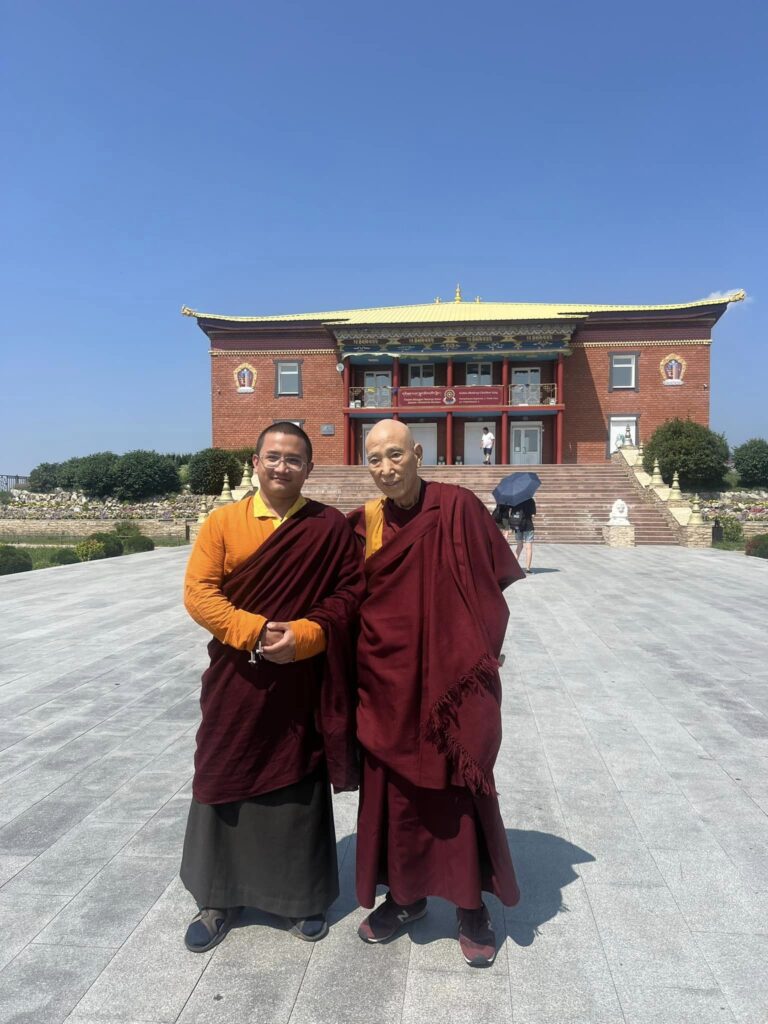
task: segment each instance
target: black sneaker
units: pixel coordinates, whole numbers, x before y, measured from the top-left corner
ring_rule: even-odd
[[[291,925],[289,933],[305,941],[314,942],[321,940],[328,934],[329,928],[325,914],[312,915],[305,918],[289,918]]]
[[[185,934],[185,944],[188,950],[198,953],[206,952],[222,941],[240,914],[242,907],[224,908],[202,908],[190,923]]]
[[[358,928],[358,933],[361,939],[368,943],[378,943],[387,941],[412,922],[424,917],[427,911],[427,899],[422,899],[408,906],[402,906],[396,903],[388,892],[385,899],[370,915],[368,915]]]
[[[458,928],[458,935],[461,952],[467,964],[473,967],[488,967],[494,962],[497,950],[495,936],[487,909],[483,903],[480,908],[473,910],[457,908]]]

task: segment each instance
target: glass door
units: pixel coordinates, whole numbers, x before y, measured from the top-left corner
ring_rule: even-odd
[[[542,424],[512,425],[511,430],[511,465],[536,465],[541,463],[542,435]]]
[[[512,368],[512,405],[537,405],[541,402],[540,367],[530,368]]]
[[[363,405],[367,407],[389,407],[391,403],[391,371],[371,370],[364,373]]]

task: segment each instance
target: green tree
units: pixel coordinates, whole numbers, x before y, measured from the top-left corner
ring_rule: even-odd
[[[768,486],[768,441],[761,438],[754,438],[735,448],[733,453],[734,465],[739,475],[740,485],[747,487],[761,487]]]
[[[49,493],[59,486],[59,476],[60,464],[44,462],[35,467],[31,472],[29,478],[29,489],[34,492],[39,493]]]
[[[658,427],[644,447],[643,465],[647,473],[652,472],[654,460],[658,458],[661,474],[666,483],[671,484],[675,469],[679,472],[681,486],[687,490],[717,488],[721,487],[726,473],[729,450],[726,438],[693,421],[676,418],[667,421]]]
[[[11,545],[0,545],[0,575],[13,574],[32,570],[33,566],[32,559],[29,553],[23,549],[15,547]]]
[[[103,544],[96,540],[87,539],[80,542],[75,546],[74,550],[79,560],[83,562],[87,561],[103,559],[107,557],[105,548]]]
[[[107,451],[91,454],[80,459],[75,472],[75,481],[77,488],[89,497],[102,498],[114,495],[115,485],[115,471],[120,459],[115,453]]]
[[[153,451],[137,450],[125,454],[119,460],[114,471],[116,496],[126,501],[138,501],[144,499],[178,492],[180,488],[178,473],[172,459]]]
[[[215,448],[208,448],[197,453],[189,460],[189,482],[191,490],[194,494],[217,495],[221,493],[225,472],[229,477],[230,486],[235,487],[239,485],[242,477],[243,463],[234,452]]]
[[[81,457],[73,457],[60,464],[57,471],[58,486],[66,490],[74,490],[78,487],[77,476],[80,465],[83,460]]]

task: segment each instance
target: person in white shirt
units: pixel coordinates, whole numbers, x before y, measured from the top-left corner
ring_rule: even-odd
[[[495,437],[488,427],[484,427],[481,439],[481,444],[483,455],[483,464],[487,465],[491,465],[491,457],[495,440]]]

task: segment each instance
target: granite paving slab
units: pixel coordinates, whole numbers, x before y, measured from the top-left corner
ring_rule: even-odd
[[[764,1024],[768,1018],[768,712],[765,623],[768,565],[735,553],[647,547],[627,551],[550,544],[535,549],[534,573],[509,590],[510,621],[504,648],[504,739],[496,770],[501,807],[523,895],[516,908],[487,899],[499,941],[497,961],[489,970],[471,971],[459,956],[453,906],[432,898],[428,915],[388,945],[366,946],[355,933],[367,911],[357,905],[354,888],[356,795],[335,798],[341,894],[330,913],[331,934],[315,946],[295,940],[281,920],[249,908],[223,944],[203,956],[187,952],[181,938],[195,907],[176,876],[188,806],[206,634],[185,615],[179,596],[188,549],[165,549],[124,558],[0,578],[0,926],[5,937],[0,958],[0,1024],[360,1024],[434,1024],[465,1019],[490,1024]]]

